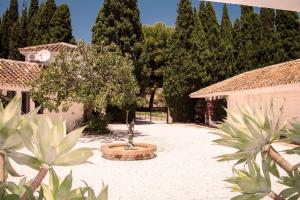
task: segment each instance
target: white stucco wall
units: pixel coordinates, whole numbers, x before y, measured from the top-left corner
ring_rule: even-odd
[[[254,108],[259,106],[263,106],[273,101],[274,109],[275,113],[279,116],[281,106],[283,106],[283,110],[282,119],[291,122],[296,121],[300,122],[300,84],[288,86],[279,86],[274,88],[270,88],[258,89],[250,91],[239,92],[228,94],[227,103],[228,109],[233,111],[238,112],[238,105],[242,105],[246,102],[250,107]]]
[[[67,130],[69,131],[73,130],[76,126],[76,123],[82,118],[84,113],[83,106],[82,104],[78,103],[72,103],[72,104],[67,112],[63,112],[61,108],[59,111],[60,112],[50,112],[46,110],[44,110],[44,114],[45,114],[49,115],[51,119],[55,121],[56,120],[62,118],[67,121],[66,122],[67,126]]]

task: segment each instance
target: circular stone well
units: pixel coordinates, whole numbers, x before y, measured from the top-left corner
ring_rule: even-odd
[[[126,150],[127,144],[125,143],[116,143],[114,144],[108,144],[101,146],[102,157],[107,159],[114,160],[130,161],[133,160],[142,160],[151,159],[155,157],[155,153],[157,148],[156,145],[149,144],[143,143],[135,143],[134,145],[134,149]]]

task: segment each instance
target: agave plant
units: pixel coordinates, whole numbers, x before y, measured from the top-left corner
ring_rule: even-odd
[[[87,200],[108,200],[108,187],[106,184],[105,186],[103,182],[102,185],[102,187],[99,194],[98,193],[97,197],[94,191],[91,187],[87,186],[88,195]]]
[[[298,169],[295,169],[293,173],[293,176],[285,176],[281,177],[280,181],[278,181],[282,184],[287,186],[288,188],[282,191],[280,194],[282,196],[288,200],[295,200],[300,199],[300,173]]]
[[[0,101],[0,182],[5,182],[5,173],[7,172],[13,176],[19,176],[13,168],[7,156],[9,152],[14,152],[24,147],[23,142],[21,138],[17,132],[22,132],[23,127],[24,127],[29,119],[33,119],[36,117],[37,109],[26,115],[21,115],[21,99],[16,97],[11,100],[9,104],[4,108]]]
[[[60,181],[57,175],[53,169],[50,170],[49,185],[43,184],[42,183],[42,188],[45,200],[66,200],[64,199],[73,200],[83,200],[85,199],[84,195],[87,190],[87,188],[80,188],[72,189],[72,182],[73,178],[72,177],[72,173],[71,173],[65,177],[63,181]]]
[[[232,200],[245,200],[249,199],[254,200],[263,198],[267,196],[271,193],[272,194],[270,182],[269,177],[264,177],[261,173],[260,169],[258,165],[255,161],[251,160],[247,161],[248,167],[248,172],[247,170],[243,170],[233,169],[235,176],[227,179],[225,180],[233,185],[229,188],[231,188],[233,192],[237,192],[242,193],[242,194],[233,198]]]
[[[57,122],[53,123],[47,115],[43,115],[36,121],[31,120],[27,125],[23,127],[24,130],[19,134],[22,139],[25,146],[33,155],[29,155],[17,152],[9,152],[8,154],[13,160],[19,164],[28,166],[34,169],[39,170],[37,175],[33,181],[31,185],[32,191],[35,191],[42,182],[52,165],[53,166],[66,166],[77,165],[85,163],[93,154],[94,149],[90,148],[82,148],[74,149],[74,148],[80,137],[84,128],[80,128],[71,132],[67,135],[66,128],[66,123],[62,120],[58,120]],[[27,199],[24,195],[21,199]]]
[[[281,136],[286,132],[287,123],[281,121],[280,117],[276,117],[273,111],[273,106],[271,102],[271,105],[262,109],[257,108],[255,111],[252,111],[250,107],[246,105],[239,109],[239,114],[230,111],[226,111],[228,115],[226,120],[219,127],[222,132],[213,133],[221,137],[213,142],[217,143],[217,144],[237,149],[236,153],[222,155],[218,157],[219,162],[220,161],[237,160],[237,163],[241,163],[246,161],[247,159],[251,158],[255,159],[258,154],[262,152],[267,155],[280,166],[288,173],[291,173],[293,170],[293,166],[291,165],[274,149],[271,144],[279,141]],[[281,109],[280,108],[282,114],[282,107]]]

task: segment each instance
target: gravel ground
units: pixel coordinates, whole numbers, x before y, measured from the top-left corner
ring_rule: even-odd
[[[158,148],[157,157],[151,160],[141,161],[111,161],[102,158],[98,150],[91,160],[94,164],[85,164],[80,166],[68,167],[56,167],[59,176],[64,177],[71,169],[74,177],[74,186],[83,186],[82,180],[84,180],[98,192],[102,181],[109,186],[109,200],[207,200],[211,199],[216,200],[229,199],[235,195],[227,188],[228,184],[222,180],[232,175],[231,169],[232,163],[227,162],[219,163],[213,158],[221,154],[233,152],[230,149],[218,146],[212,144],[212,140],[217,138],[211,132],[215,130],[184,124],[175,124],[171,125],[163,124],[145,124],[135,125],[136,136],[134,141],[139,142],[145,142],[155,144]],[[113,124],[109,126],[115,132],[111,135],[96,137],[88,137],[82,138],[78,146],[98,148],[104,143],[125,142],[127,141],[126,125]],[[18,166],[17,170],[31,178],[35,175],[35,172],[23,166]],[[296,162],[300,158],[288,157],[289,161]],[[279,145],[277,149],[281,150],[287,147]],[[280,189],[280,185],[275,185],[275,190]]]

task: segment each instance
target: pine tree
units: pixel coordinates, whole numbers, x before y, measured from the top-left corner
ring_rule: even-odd
[[[37,17],[39,10],[42,10],[39,8],[39,4],[38,0],[31,0],[29,9],[28,18],[28,45],[38,44],[38,42],[35,42],[37,30]]]
[[[93,34],[92,37],[92,43],[96,45],[101,45],[103,42],[107,44],[114,43],[120,47],[123,54],[128,53],[134,61],[135,68],[134,72],[141,88],[141,94],[145,88],[143,80],[144,78],[142,66],[139,62],[140,56],[142,52],[142,46],[141,44],[143,40],[142,27],[140,20],[140,15],[139,10],[137,4],[137,0],[115,0],[113,1],[109,0],[105,0],[99,12],[95,23],[92,29]]]
[[[61,4],[63,5],[58,6],[55,13],[52,18],[49,25],[49,33],[50,35],[49,42],[53,43],[56,42],[68,42],[66,43],[74,42],[74,38],[72,34],[72,30],[70,14],[69,7],[65,4]]]
[[[8,17],[11,22],[15,22],[17,21],[19,17],[18,4],[18,0],[11,0],[10,5],[8,12]]]
[[[208,34],[207,41],[208,39],[209,56],[207,62],[207,66],[208,74],[210,75],[211,79],[211,83],[215,83],[220,81],[226,78],[226,73],[223,68],[223,62],[222,65],[219,61],[219,54],[222,50],[221,51],[220,38],[220,32],[218,23],[214,9],[211,2],[207,2],[206,7],[206,21],[208,26],[207,29],[207,36]]]
[[[220,30],[221,40],[221,50],[219,53],[219,62],[220,64],[221,62],[224,67],[224,74],[223,78],[228,78],[232,76],[236,73],[235,66],[234,48],[233,41],[233,29],[231,21],[229,17],[228,9],[226,3],[223,8],[223,13],[222,17]]]
[[[251,70],[256,68],[258,64],[258,62],[256,59],[256,51],[254,43],[256,42],[254,38],[255,38],[255,16],[253,7],[247,6],[241,6],[241,15],[240,19],[241,33],[241,38],[240,45],[241,47],[237,56],[237,64],[239,72],[242,72]]]
[[[242,36],[241,29],[240,20],[241,19],[237,18],[233,26],[233,36],[234,40],[233,41],[234,53],[234,57],[237,58],[239,57],[239,53],[241,52],[242,46]],[[236,75],[242,72],[241,69],[240,63],[236,60],[235,62],[235,66],[234,68],[235,70],[233,75]]]
[[[194,102],[189,97],[190,92],[196,89],[192,87],[194,80],[199,78],[192,75],[195,73],[191,71],[191,67],[193,63],[191,53],[190,51],[192,47],[191,36],[194,29],[194,20],[192,4],[190,0],[180,0],[178,6],[176,24],[174,33],[170,41],[168,48],[169,54],[168,58],[169,58],[165,72],[164,83],[163,87],[164,91],[164,95],[170,110],[171,115],[175,121],[179,121],[192,120],[193,116],[194,108]]]
[[[297,13],[296,12],[280,10],[277,10],[276,15],[276,28],[279,35],[279,39],[287,55],[288,59],[295,59],[300,58],[300,26],[299,17]]]
[[[2,48],[2,38],[3,34],[2,25],[2,20],[0,16],[0,59],[3,51]]]

